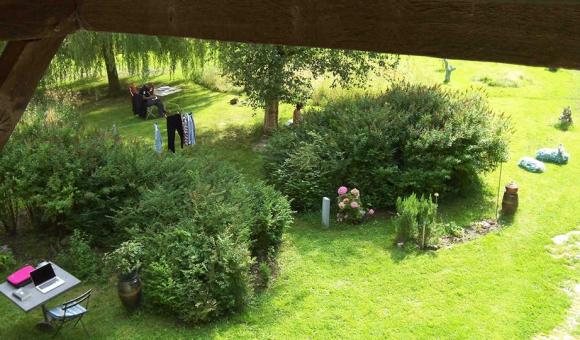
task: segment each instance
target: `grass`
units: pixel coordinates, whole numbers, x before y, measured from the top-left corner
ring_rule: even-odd
[[[527,338],[550,331],[564,320],[571,302],[562,289],[568,280],[580,279],[577,271],[550,256],[546,248],[553,236],[567,232],[580,225],[580,196],[578,189],[580,165],[575,159],[580,153],[580,135],[577,127],[565,132],[554,127],[563,108],[571,104],[574,113],[580,112],[580,72],[561,70],[553,74],[544,69],[501,64],[451,61],[457,68],[448,87],[456,89],[476,88],[486,90],[495,109],[511,114],[516,130],[511,142],[511,158],[503,167],[502,185],[513,179],[520,185],[520,207],[518,212],[502,231],[442,251],[422,253],[408,251],[393,246],[394,230],[393,220],[380,218],[362,226],[333,226],[330,230],[321,229],[318,215],[299,215],[294,226],[286,235],[280,259],[280,271],[271,288],[262,293],[243,313],[212,324],[194,326],[177,323],[170,319],[141,311],[131,317],[125,314],[116,296],[114,285],[86,284],[69,295],[74,295],[89,287],[97,287],[88,321],[92,337],[106,339],[275,338],[462,338]],[[261,177],[261,161],[252,146],[259,141],[254,127],[262,115],[252,117],[250,107],[228,105],[231,95],[212,92],[193,84],[180,82],[185,91],[172,99],[184,108],[194,112],[201,137],[197,149],[185,151],[195,156],[195,152],[212,152],[254,177]],[[82,112],[92,126],[106,127],[116,123],[125,138],[136,137],[151,143],[153,134],[152,123],[135,119],[130,112],[128,98],[102,99],[83,107]],[[480,218],[493,216],[499,170],[482,176],[487,188],[479,193],[468,192],[462,197],[442,197],[442,218],[464,224]],[[5,299],[0,299],[0,312],[0,326],[0,339],[45,338],[32,327],[40,316],[39,311],[24,315]],[[570,164],[563,166],[548,165],[545,174],[526,173],[516,166],[521,156],[532,155],[539,147],[555,146],[562,142],[571,154]],[[399,72],[412,81],[431,83],[443,81],[439,59],[403,57]],[[526,80],[521,87],[487,86],[475,80],[487,75],[495,78],[517,70]],[[83,335],[80,329],[63,331],[63,337],[77,338]],[[285,107],[282,113],[283,119],[289,118],[290,108]],[[384,86],[384,82],[376,81],[376,87]]]

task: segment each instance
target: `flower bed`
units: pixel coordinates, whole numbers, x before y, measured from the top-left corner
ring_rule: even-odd
[[[467,242],[475,239],[485,235],[489,233],[500,229],[501,225],[495,220],[491,219],[484,219],[484,220],[472,223],[470,227],[463,229],[463,235],[449,235],[441,238],[439,244],[435,247],[436,249],[445,248],[450,248],[455,244]]]
[[[338,210],[337,217],[337,221],[340,222],[356,224],[363,222],[367,218],[375,214],[375,212],[373,208],[367,209],[363,208],[363,204],[360,197],[360,191],[354,187],[349,193],[348,187],[342,186],[337,189],[338,196],[337,201]]]

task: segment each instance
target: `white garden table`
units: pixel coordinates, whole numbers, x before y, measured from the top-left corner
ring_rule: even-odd
[[[165,97],[172,94],[177,93],[182,91],[180,88],[168,86],[162,86],[158,88],[155,88],[154,91],[154,95],[158,96],[159,97]]]

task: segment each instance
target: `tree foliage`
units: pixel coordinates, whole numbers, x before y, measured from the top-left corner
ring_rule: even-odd
[[[272,130],[277,126],[278,102],[294,103],[304,103],[312,93],[312,80],[318,77],[329,74],[333,77],[333,85],[340,85],[344,87],[358,86],[364,84],[369,72],[387,66],[395,66],[397,59],[383,54],[344,50],[268,45],[257,45],[241,43],[221,43],[219,47],[219,59],[223,72],[233,81],[234,85],[242,87],[248,96],[250,104],[255,108],[266,108],[265,125],[265,130]]]
[[[206,54],[209,49],[208,43],[199,40],[183,38],[113,33],[88,32],[84,31],[72,34],[66,38],[50,66],[44,81],[53,82],[100,75],[106,69],[109,80],[109,90],[119,89],[118,77],[114,77],[119,67],[125,70],[132,76],[148,77],[153,66],[157,67],[166,68],[173,73],[180,67],[185,73],[189,74],[202,65]]]

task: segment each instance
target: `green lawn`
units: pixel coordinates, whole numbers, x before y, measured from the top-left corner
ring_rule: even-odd
[[[580,154],[580,128],[564,132],[553,127],[564,106],[571,105],[576,121],[580,120],[580,72],[561,70],[553,74],[545,69],[499,64],[452,61],[456,67],[450,87],[462,89],[474,86],[485,88],[494,107],[511,115],[516,129],[511,144],[511,159],[503,167],[502,185],[513,179],[520,185],[520,207],[516,216],[501,232],[485,236],[472,242],[436,252],[409,253],[393,246],[394,228],[391,220],[381,218],[362,226],[334,226],[329,230],[321,229],[317,215],[299,215],[293,228],[287,233],[280,259],[279,275],[270,289],[259,295],[254,303],[242,314],[208,325],[194,326],[179,324],[169,319],[141,312],[131,316],[126,315],[117,299],[114,285],[87,284],[70,294],[76,294],[88,287],[97,287],[88,321],[88,329],[95,338],[121,339],[218,338],[370,338],[527,338],[549,331],[564,321],[570,301],[562,289],[571,280],[580,280],[580,275],[558,260],[553,259],[546,250],[551,238],[580,226],[580,194],[578,190],[580,166],[576,159]],[[211,152],[225,161],[233,162],[250,176],[261,176],[261,160],[252,148],[260,139],[252,132],[262,113],[253,118],[248,107],[228,105],[231,95],[210,92],[196,85],[179,82],[185,91],[171,100],[195,112],[201,143],[188,153]],[[81,111],[91,125],[105,127],[117,123],[124,138],[143,138],[150,144],[153,136],[152,123],[138,120],[131,116],[128,98],[102,100],[85,106]],[[493,216],[499,171],[485,175],[486,190],[482,193],[466,193],[465,197],[443,198],[442,214],[445,219],[464,224],[476,219]],[[5,299],[0,299],[0,335],[1,339],[44,337],[32,327],[41,313],[23,314]],[[519,169],[516,164],[520,157],[534,154],[539,147],[554,147],[563,142],[572,157],[569,164],[564,166],[548,165],[545,174],[531,174]],[[440,59],[403,57],[399,71],[412,81],[437,82],[443,79]],[[488,87],[474,80],[486,76],[497,80],[517,78],[523,86],[516,88]],[[84,334],[79,330],[64,330],[63,337],[77,338]],[[290,117],[291,107],[283,107],[282,121]],[[376,87],[383,86],[385,82],[377,81]],[[164,120],[158,121],[164,131]]]

